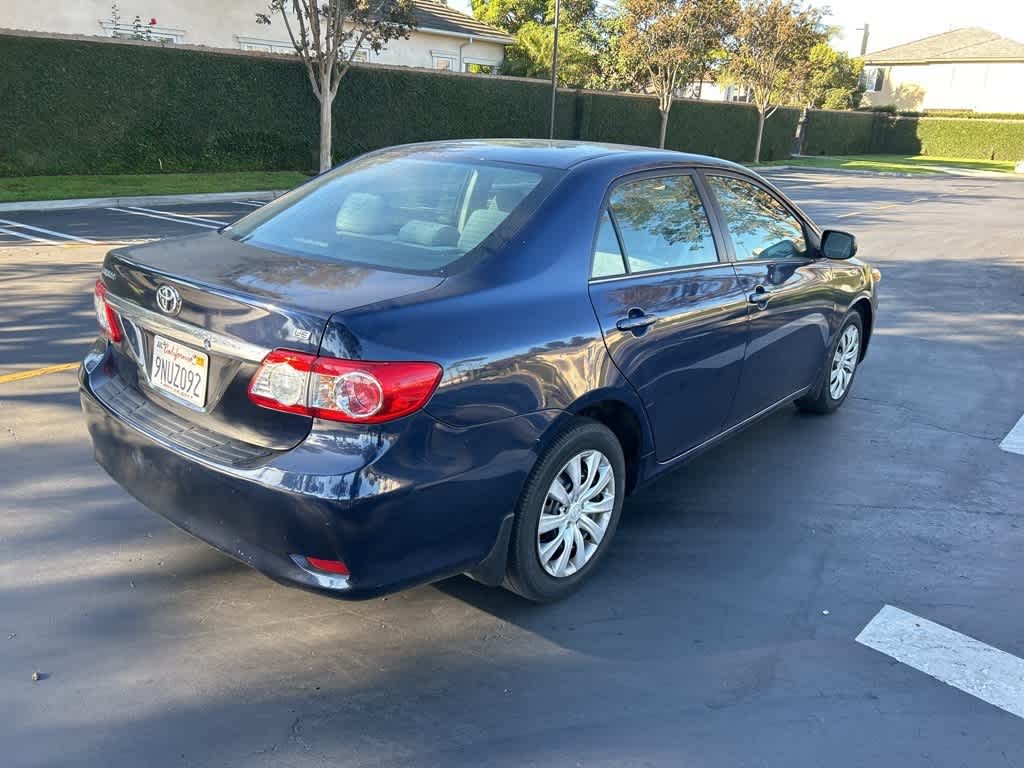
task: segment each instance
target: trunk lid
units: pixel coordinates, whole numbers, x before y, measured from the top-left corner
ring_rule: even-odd
[[[204,234],[111,251],[104,262],[103,277],[110,302],[119,316],[125,333],[113,356],[117,375],[152,404],[208,432],[278,451],[293,447],[308,435],[313,420],[306,416],[278,412],[256,406],[248,399],[247,388],[263,357],[275,347],[316,354],[328,320],[335,312],[385,301],[436,287],[443,281],[442,277],[406,274],[353,264],[271,252],[213,233]],[[164,355],[170,341],[174,352],[194,351],[205,374],[204,398],[189,402],[155,385],[162,363],[153,368],[156,351]],[[163,301],[157,296],[163,286]]]

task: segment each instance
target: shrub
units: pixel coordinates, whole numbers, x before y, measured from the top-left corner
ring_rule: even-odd
[[[299,62],[282,57],[249,56],[144,45],[0,35],[0,99],[0,175],[135,173],[169,171],[268,170],[312,170],[317,160],[317,104]],[[334,149],[336,162],[390,144],[463,137],[548,137],[550,89],[546,82],[488,77],[472,77],[401,68],[355,67],[346,75],[334,105]],[[657,142],[659,119],[655,98],[599,92],[559,91],[556,114],[556,137],[654,146]],[[747,105],[679,100],[672,109],[667,142],[670,148],[751,161],[757,122],[756,110]],[[797,118],[796,110],[780,110],[767,121],[762,155],[765,160],[788,157]]]

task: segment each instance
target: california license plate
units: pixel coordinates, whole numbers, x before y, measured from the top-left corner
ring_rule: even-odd
[[[157,335],[154,339],[153,353],[150,380],[153,386],[178,398],[198,407],[205,406],[209,360],[207,354]]]

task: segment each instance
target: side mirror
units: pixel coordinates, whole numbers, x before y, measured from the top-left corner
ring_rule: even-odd
[[[823,256],[828,259],[841,260],[849,259],[857,254],[857,244],[855,236],[847,232],[839,230],[826,230],[822,233],[820,250]]]

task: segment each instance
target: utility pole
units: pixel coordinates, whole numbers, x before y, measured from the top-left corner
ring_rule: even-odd
[[[555,122],[557,87],[558,44],[558,39],[560,16],[560,0],[555,0],[555,6],[554,29],[551,74],[551,105],[549,138],[553,140],[555,135]]]
[[[869,36],[869,24],[865,22],[862,28],[856,28],[856,31],[863,31],[860,49],[860,56],[863,57],[867,52]]]

